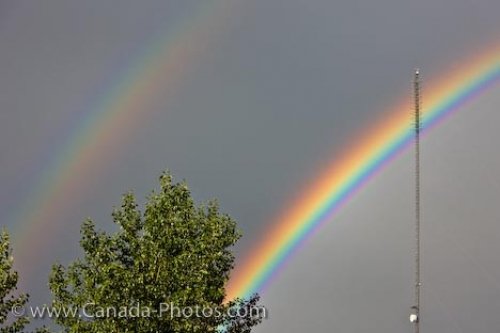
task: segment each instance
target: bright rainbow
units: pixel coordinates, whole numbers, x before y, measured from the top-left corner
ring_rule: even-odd
[[[93,103],[85,119],[51,165],[47,167],[39,183],[12,220],[18,225],[14,240],[18,244],[30,244],[16,249],[16,261],[25,273],[28,268],[36,266],[37,255],[49,241],[44,235],[56,236],[63,226],[56,222],[57,207],[65,206],[65,195],[89,186],[89,180],[97,178],[98,169],[113,160],[112,152],[119,148],[134,129],[144,122],[153,108],[149,107],[159,94],[171,96],[179,88],[188,70],[211,41],[210,37],[238,1],[230,0],[214,0],[202,6],[195,16],[186,20],[173,31],[160,37],[121,74],[104,96]],[[378,172],[412,142],[411,103],[406,100],[393,109],[393,117],[386,119],[339,161],[334,161],[331,165],[306,192],[305,196],[289,206],[294,208],[278,218],[273,229],[235,272],[228,289],[228,299],[247,296],[255,292],[263,291],[279,270],[307,238],[324,223],[331,221],[340,208]],[[496,47],[477,59],[465,61],[458,69],[426,89],[422,125],[427,130],[444,119],[470,100],[485,92],[500,81],[500,49]]]
[[[293,255],[296,250],[323,224],[331,221],[339,210],[354,194],[365,186],[371,178],[413,142],[413,128],[412,105],[409,99],[395,107],[392,113],[394,117],[387,117],[368,135],[362,139],[339,161],[333,161],[330,166],[306,192],[304,196],[286,206],[294,208],[285,212],[278,219],[273,228],[249,255],[237,269],[229,284],[227,299],[238,297],[247,297],[256,292],[263,292],[279,271]],[[440,81],[429,85],[425,84],[424,106],[421,125],[423,130],[428,130],[437,124],[469,101],[484,93],[500,82],[500,47],[495,47],[479,58],[466,61],[451,72],[444,75]]]

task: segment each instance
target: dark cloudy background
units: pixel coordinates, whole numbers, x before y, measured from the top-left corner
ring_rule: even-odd
[[[155,185],[160,171],[168,167],[178,179],[187,179],[198,201],[218,197],[222,208],[237,220],[245,235],[236,249],[239,257],[249,253],[272,222],[327,163],[354,145],[358,137],[403,97],[411,94],[411,73],[418,65],[427,81],[437,77],[469,55],[478,54],[500,40],[500,2],[492,0],[349,1],[305,0],[233,0],[239,3],[182,81],[176,95],[167,101],[154,102],[150,115],[129,138],[111,165],[103,165],[83,195],[66,194],[69,207],[60,207],[58,224],[66,226],[55,236],[39,236],[50,240],[30,276],[22,276],[23,286],[31,293],[36,304],[50,301],[46,283],[50,265],[56,260],[66,263],[78,254],[79,223],[90,215],[100,227],[109,229],[111,208],[119,203],[121,193],[133,189],[141,200]],[[13,1],[0,0],[0,220],[13,234],[14,250],[30,246],[14,242],[24,223],[11,218],[24,206],[42,171],[48,167],[96,101],[122,69],[132,64],[154,35],[165,33],[194,16],[201,0]],[[411,332],[407,317],[412,301],[412,156],[404,155],[388,167],[304,247],[262,297],[271,315],[255,332]],[[434,130],[423,142],[423,330],[435,332],[494,332],[500,327],[500,234],[498,201],[500,197],[498,134],[500,91],[498,86]]]

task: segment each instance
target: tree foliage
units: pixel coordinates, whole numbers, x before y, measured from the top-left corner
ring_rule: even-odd
[[[170,173],[164,173],[160,178],[160,189],[149,196],[143,212],[139,210],[133,194],[125,194],[121,207],[113,212],[112,217],[119,230],[111,234],[97,230],[91,219],[84,222],[81,229],[81,245],[84,255],[66,267],[58,264],[53,267],[49,282],[50,288],[54,296],[53,305],[60,309],[84,309],[84,316],[59,316],[55,321],[67,332],[211,332],[215,332],[223,326],[229,333],[248,332],[263,319],[261,315],[249,315],[232,318],[225,313],[230,308],[248,308],[257,305],[258,298],[257,294],[247,300],[237,299],[225,303],[225,286],[234,262],[231,248],[240,237],[234,221],[227,215],[220,213],[216,202],[199,205],[195,204],[185,183],[173,183]],[[172,312],[161,313],[157,311],[173,305],[179,309],[219,309],[223,316],[171,316]],[[133,308],[140,311],[131,313]]]
[[[29,296],[25,294],[16,294],[18,279],[18,273],[13,270],[13,261],[12,250],[10,246],[10,239],[8,234],[5,230],[0,233],[0,327],[0,332],[10,333],[21,332],[28,323],[29,321],[26,316],[14,317],[12,315],[12,308],[21,309],[26,305]]]

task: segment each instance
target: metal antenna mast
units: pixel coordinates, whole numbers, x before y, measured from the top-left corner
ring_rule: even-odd
[[[418,68],[414,75],[414,101],[415,113],[414,111],[415,131],[415,235],[416,239],[415,250],[415,285],[414,304],[410,316],[410,322],[414,324],[414,332],[419,333],[420,329],[420,290],[421,286],[420,273],[420,214],[420,128],[420,76]]]

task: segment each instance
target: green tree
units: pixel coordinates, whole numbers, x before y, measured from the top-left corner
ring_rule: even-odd
[[[8,234],[5,230],[0,233],[0,327],[1,325],[0,332],[8,332],[12,333],[17,332],[21,332],[29,322],[28,318],[24,316],[18,317],[12,316],[12,308],[20,309],[24,308],[28,300],[28,295],[24,294],[16,294],[18,279],[18,273],[13,270],[13,261],[12,250],[10,246],[10,239]]]
[[[249,313],[235,318],[226,314],[228,309],[248,309],[257,305],[258,294],[246,300],[238,299],[225,302],[225,286],[234,262],[231,248],[240,237],[234,221],[227,215],[221,214],[215,201],[196,206],[185,183],[173,183],[170,173],[163,173],[160,179],[160,190],[149,195],[143,214],[139,211],[133,194],[124,195],[121,207],[113,212],[113,220],[120,230],[111,234],[97,230],[91,219],[84,222],[81,228],[83,256],[66,267],[54,265],[50,278],[49,285],[54,296],[53,305],[60,309],[80,309],[83,316],[59,316],[55,321],[67,332],[183,332],[215,332],[223,327],[230,333],[247,333],[262,320],[262,313]],[[203,316],[185,316],[174,310],[205,309]],[[215,315],[217,310],[224,315]],[[204,316],[212,310],[212,315]]]

